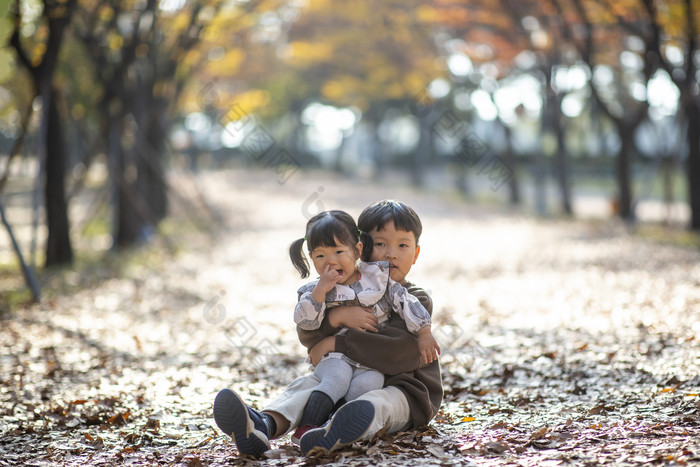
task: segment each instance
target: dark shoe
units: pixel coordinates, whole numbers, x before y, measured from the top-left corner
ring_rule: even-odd
[[[228,389],[223,389],[216,396],[213,409],[215,421],[219,428],[226,434],[232,437],[238,449],[240,454],[259,456],[271,448],[265,424],[261,413],[245,404],[236,393]]]
[[[365,433],[371,424],[375,411],[374,407],[370,402],[363,400],[354,400],[342,406],[325,426],[307,431],[300,439],[300,446],[302,453],[306,456],[313,454],[327,454],[335,450],[359,440]]]
[[[301,437],[308,431],[312,429],[319,428],[316,426],[309,425],[305,425],[301,427],[298,427],[294,433],[291,437],[291,440],[293,444],[299,445]]]
[[[298,423],[298,426],[303,426],[308,425],[312,427],[319,427],[324,424],[329,420],[335,404],[331,397],[322,391],[315,390],[311,392]]]

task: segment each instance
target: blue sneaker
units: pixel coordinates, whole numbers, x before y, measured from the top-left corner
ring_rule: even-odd
[[[258,456],[270,449],[270,445],[266,427],[261,413],[245,404],[236,393],[228,389],[222,389],[215,398],[213,409],[215,422],[224,433],[232,437],[240,453],[249,455]]]
[[[302,453],[306,456],[320,454],[326,455],[333,451],[357,441],[365,434],[373,419],[375,412],[374,406],[370,402],[363,400],[354,400],[342,406],[325,426],[307,431],[301,438],[299,443]]]

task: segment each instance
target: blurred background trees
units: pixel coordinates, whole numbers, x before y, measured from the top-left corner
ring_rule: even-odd
[[[451,184],[463,196],[526,206],[541,214],[574,215],[585,200],[595,197],[608,203],[613,213],[633,224],[640,202],[658,199],[670,206],[688,206],[687,227],[700,231],[700,95],[698,83],[700,0],[495,0],[373,0],[339,1],[317,0],[13,0],[0,13],[0,202],[18,204],[33,199],[32,252],[43,243],[45,265],[69,263],[73,260],[71,241],[83,235],[74,223],[84,226],[102,214],[114,249],[142,242],[156,233],[173,199],[184,199],[170,174],[222,167],[273,166],[282,184],[290,172],[307,167],[320,167],[354,176],[380,180],[400,174],[413,184],[442,189]],[[89,205],[74,211],[87,185],[93,194]]]

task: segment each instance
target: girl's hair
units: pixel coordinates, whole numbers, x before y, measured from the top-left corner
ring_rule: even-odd
[[[302,278],[309,277],[309,264],[302,251],[303,243],[306,241],[309,254],[317,247],[337,247],[336,240],[356,251],[356,243],[363,242],[362,261],[367,261],[371,256],[373,243],[372,238],[368,233],[359,231],[354,219],[344,211],[336,210],[322,212],[311,218],[306,225],[306,234],[304,238],[297,239],[291,244],[289,249],[290,259]]]

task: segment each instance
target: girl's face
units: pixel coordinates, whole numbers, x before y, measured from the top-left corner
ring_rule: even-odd
[[[335,240],[336,245],[331,247],[325,246],[320,246],[311,251],[310,253],[315,269],[319,275],[323,274],[327,268],[337,270],[341,278],[336,282],[345,285],[351,284],[357,281],[356,266],[356,261],[360,256],[362,249],[362,243],[358,242],[354,249],[339,242],[337,238]]]

